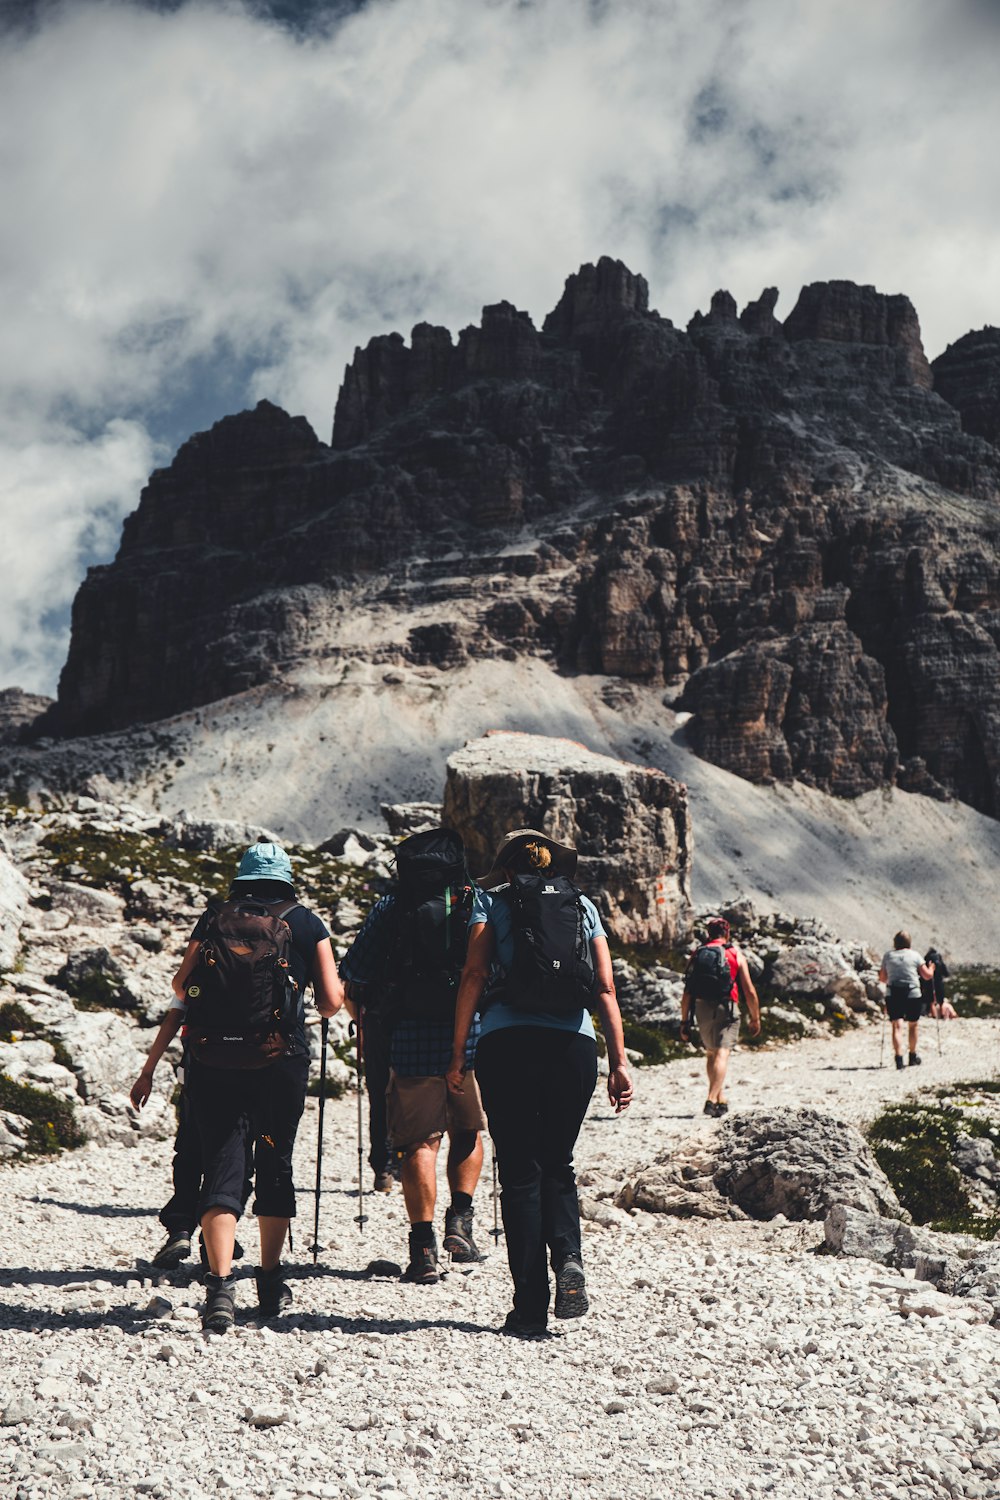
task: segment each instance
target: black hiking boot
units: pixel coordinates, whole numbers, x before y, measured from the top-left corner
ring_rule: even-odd
[[[909,1052],[908,1065],[912,1067],[921,1065],[921,1057],[915,1052]]]
[[[421,1284],[434,1284],[440,1280],[436,1240],[432,1237],[430,1241],[416,1241],[412,1231],[409,1237],[409,1263],[403,1273],[401,1279],[406,1282]]]
[[[534,1320],[526,1317],[513,1308],[508,1314],[501,1331],[506,1334],[524,1338],[539,1338],[547,1335],[547,1324],[544,1318],[540,1320]]]
[[[589,1308],[584,1272],[579,1260],[567,1259],[556,1273],[556,1291],[554,1311],[555,1317],[559,1319],[573,1318],[585,1315]]]
[[[895,1062],[897,1070],[902,1070],[904,1067],[904,1061],[901,1055],[896,1055]]]
[[[293,1301],[292,1292],[283,1278],[283,1268],[280,1263],[269,1271],[259,1270],[256,1274],[256,1285],[259,1308],[263,1317],[268,1318],[278,1316],[290,1310]]]
[[[235,1278],[231,1275],[222,1277],[208,1271],[205,1276],[206,1300],[202,1316],[203,1331],[221,1334],[226,1332],[233,1326],[235,1319]]]
[[[450,1206],[446,1211],[443,1247],[456,1263],[477,1263],[485,1259],[475,1244],[472,1233],[474,1212],[472,1207],[462,1213]]]
[[[166,1241],[152,1258],[150,1264],[162,1270],[173,1270],[189,1257],[191,1250],[191,1236],[188,1231],[181,1230],[170,1232]]]

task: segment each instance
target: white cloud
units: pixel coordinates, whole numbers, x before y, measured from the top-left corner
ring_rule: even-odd
[[[326,438],[343,365],[370,335],[426,318],[458,328],[504,296],[541,318],[556,302],[566,273],[606,252],[648,275],[654,304],[681,324],[723,284],[742,302],[775,283],[786,315],[805,281],[845,276],[913,296],[931,354],[972,326],[996,319],[1000,260],[993,152],[1000,125],[993,9],[972,0],[843,0],[836,6],[802,5],[796,0],[382,0],[302,41],[232,4],[195,0],[166,15],[109,0],[75,0],[0,54],[0,182],[5,210],[0,272],[0,433],[16,431],[19,450],[53,453],[46,509],[68,538],[62,598],[79,577],[80,559],[110,553],[110,533],[88,534],[92,506],[118,518],[136,502],[142,446],[166,435],[175,407],[202,423],[219,414],[204,383],[239,376],[245,401],[265,394],[306,415]],[[65,624],[45,616],[41,601],[8,599],[0,632],[0,682],[21,672],[26,686],[51,685],[65,646]],[[22,460],[7,452],[5,517],[23,510]],[[64,483],[70,463],[93,476],[86,501]],[[46,492],[45,472],[31,479],[33,504]],[[79,435],[50,439],[53,423]]]

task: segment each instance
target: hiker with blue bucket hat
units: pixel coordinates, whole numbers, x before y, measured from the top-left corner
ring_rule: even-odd
[[[311,982],[319,1015],[329,1018],[340,1009],[344,997],[328,931],[319,917],[296,900],[291,863],[285,849],[272,843],[257,843],[245,851],[225,901],[213,901],[196,924],[173,982],[175,1029],[182,1024],[190,1066],[186,1087],[201,1146],[203,1175],[199,1206],[202,1238],[208,1261],[203,1325],[207,1331],[224,1333],[235,1320],[235,1282],[232,1271],[236,1226],[243,1209],[243,1179],[249,1148],[255,1147],[255,1204],[260,1234],[260,1268],[255,1279],[260,1313],[267,1318],[288,1310],[292,1299],[282,1271],[281,1254],[295,1208],[291,1157],[305,1099],[310,1061],[305,1029],[304,991]]]

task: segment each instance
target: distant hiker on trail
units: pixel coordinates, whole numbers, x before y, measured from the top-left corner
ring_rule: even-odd
[[[191,1072],[191,1060],[185,1048],[178,1080],[181,1088],[177,1109],[178,1119],[172,1166],[173,1193],[159,1215],[159,1221],[167,1232],[167,1239],[151,1259],[151,1265],[162,1270],[174,1270],[190,1255],[192,1238],[198,1223],[198,1206],[203,1176],[202,1152],[187,1085]],[[183,1022],[184,999],[176,997],[159,1029],[144,1066],[130,1092],[131,1103],[139,1111],[149,1098],[156,1066]],[[252,1187],[253,1161],[252,1143],[245,1166],[243,1193],[244,1207]],[[202,1263],[207,1267],[207,1253],[203,1241],[200,1247]],[[233,1258],[242,1258],[242,1247],[237,1242]]]
[[[945,982],[949,975],[948,967],[941,953],[935,948],[931,946],[924,955],[925,964],[934,966],[933,980],[921,978],[920,983],[924,1013],[937,1020],[957,1019],[957,1012],[952,1003],[947,999]]]
[[[550,1299],[547,1254],[555,1275],[555,1317],[572,1318],[588,1311],[573,1151],[597,1078],[597,1048],[590,1010],[598,1009],[609,1056],[608,1096],[618,1114],[628,1107],[633,1097],[607,940],[597,909],[571,882],[577,865],[577,851],[529,828],[506,835],[473,906],[467,958],[459,993],[448,1085],[458,1097],[470,1087],[466,1047],[477,1008],[483,1013],[475,1070],[494,1144],[502,1190],[502,1213],[515,1297],[503,1331],[530,1337],[545,1333]]]
[[[449,1137],[447,1176],[452,1198],[445,1214],[443,1246],[456,1262],[478,1262],[481,1258],[473,1238],[473,1197],[482,1168],[484,1115],[472,1070],[464,1094],[450,1092],[444,1078],[451,1057],[456,998],[465,959],[474,892],[461,839],[445,829],[413,834],[395,848],[399,889],[376,902],[340,967],[349,985],[348,1005],[353,1011],[359,997],[374,991],[377,1009],[389,1039],[390,1072],[386,1100],[386,1116],[391,1148],[403,1154],[402,1189],[410,1224],[408,1264],[402,1279],[426,1285],[439,1281],[438,1249],[434,1231],[437,1156],[444,1133]],[[469,1066],[471,1071],[478,1029],[473,1028],[469,1040]]]
[[[201,1146],[204,1176],[199,1201],[201,1228],[209,1264],[203,1325],[207,1331],[225,1332],[234,1322],[235,1282],[232,1273],[236,1225],[243,1208],[243,1185],[249,1146],[255,1142],[256,1213],[262,1249],[256,1283],[260,1313],[270,1318],[291,1306],[291,1293],[282,1276],[281,1253],[295,1205],[291,1157],[305,1098],[309,1061],[305,1032],[304,990],[311,981],[319,1014],[330,1017],[342,1006],[343,994],[328,933],[320,918],[296,901],[289,858],[283,849],[268,843],[252,845],[244,855],[226,901],[211,903],[196,925],[172,985],[182,1005],[186,1044],[193,1061],[187,1086]]]
[[[761,1028],[759,1001],[745,957],[730,939],[730,923],[722,916],[712,916],[707,923],[707,941],[696,949],[688,963],[681,1003],[681,1040],[690,1041],[692,1019],[696,1020],[706,1057],[708,1094],[702,1113],[718,1119],[729,1111],[729,1105],[723,1094],[731,1050],[736,1044],[740,1027],[739,1006],[741,999],[746,1004],[749,1018],[748,1027],[751,1036],[759,1035]]]
[[[918,1025],[922,1012],[921,980],[934,981],[934,964],[925,962],[917,950],[912,949],[910,934],[901,929],[894,937],[892,950],[887,951],[883,957],[878,978],[887,987],[886,1010],[892,1024],[892,1039],[897,1070],[903,1069],[903,1032],[904,1020],[908,1024],[909,1066],[920,1066],[921,1059],[917,1052],[918,1038]]]

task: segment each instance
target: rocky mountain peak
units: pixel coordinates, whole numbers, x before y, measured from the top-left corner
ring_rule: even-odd
[[[1000,608],[1000,451],[990,439],[1000,361],[994,329],[958,342],[936,366],[935,392],[909,299],[840,280],[807,285],[782,326],[771,287],[741,312],[726,290],[682,332],[649,308],[646,280],[608,257],[570,277],[540,333],[527,313],[502,300],[456,336],[429,324],[372,339],[347,368],[328,448],[304,420],[265,402],[190,440],[170,467],[153,473],[113,564],[91,570],[76,599],[71,649],[46,730],[72,734],[135,724],[287,679],[298,668],[347,660],[450,672],[487,659],[541,658],[555,670],[659,685],[692,716],[689,741],[704,756],[752,780],[797,779],[850,796],[895,781],[1000,814],[1000,650],[995,622]]]
[[[984,438],[995,446],[1000,446],[1000,327],[986,326],[982,330],[970,332],[949,346],[933,363],[934,389],[961,413],[963,431]]]
[[[621,261],[602,256],[596,264],[588,264],[566,279],[563,294],[555,308],[544,321],[543,332],[564,341],[572,342],[576,337],[592,333],[594,329],[636,315],[648,314],[648,284],[643,276],[632,273]]]
[[[797,303],[783,326],[785,337],[792,340],[826,340],[838,343],[884,346],[897,350],[900,356],[900,372],[915,385],[928,390],[933,387],[933,378],[923,348],[918,318],[911,302],[906,296],[881,294],[873,287],[840,280],[813,283],[803,288]]]

